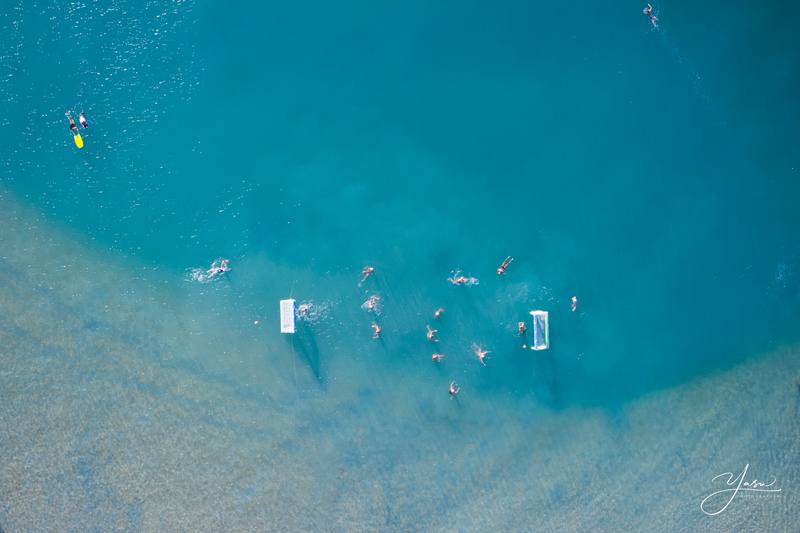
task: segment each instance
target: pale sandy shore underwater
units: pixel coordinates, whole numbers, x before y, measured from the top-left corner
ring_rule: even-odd
[[[800,477],[800,347],[789,347],[753,358],[734,368],[637,399],[615,413],[575,408],[554,411],[531,400],[464,392],[458,403],[449,401],[444,390],[424,392],[413,379],[389,366],[392,386],[376,394],[371,375],[376,370],[361,359],[331,356],[324,385],[272,329],[248,335],[249,319],[238,320],[224,294],[199,294],[176,275],[149,271],[102,252],[4,194],[0,195],[0,393],[0,526],[5,531],[415,531],[797,531]],[[741,494],[718,516],[701,513],[700,500],[724,485],[711,479],[722,472],[739,472],[749,463],[749,477],[775,481],[782,491],[774,495]],[[226,312],[213,314],[198,302],[211,299]]]

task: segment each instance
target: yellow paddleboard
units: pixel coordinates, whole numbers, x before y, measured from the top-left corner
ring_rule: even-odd
[[[78,149],[82,149],[84,145],[82,138],[80,134],[75,134],[74,137],[74,142]]]

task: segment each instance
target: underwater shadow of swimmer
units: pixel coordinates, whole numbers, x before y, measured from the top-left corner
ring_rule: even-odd
[[[308,366],[317,382],[323,385],[323,379],[320,366],[320,362],[319,351],[314,332],[309,326],[299,323],[296,335],[286,335],[287,343],[297,348],[296,352],[302,361]]]

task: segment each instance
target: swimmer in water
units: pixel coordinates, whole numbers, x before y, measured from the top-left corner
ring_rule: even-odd
[[[426,335],[427,339],[431,342],[438,342],[438,339],[436,339],[436,334],[439,330],[433,329],[428,325],[426,325],[427,330]]]
[[[651,16],[653,13],[653,9],[652,5],[648,3],[646,7],[643,9],[643,13],[648,16]]]
[[[78,132],[77,125],[68,110],[65,114],[69,121],[70,130],[71,130],[73,134],[77,134]]]
[[[526,349],[527,348],[527,344],[524,340],[527,329],[525,323],[526,322],[520,321],[518,323],[518,335],[523,338],[522,349]]]
[[[443,360],[446,356],[442,354],[437,353],[433,353],[431,359],[434,362],[439,362]]]
[[[78,118],[81,125],[84,129],[88,129],[88,123],[84,115],[83,111],[81,111]]]
[[[473,345],[473,350],[475,355],[483,366],[487,366],[485,362],[485,359],[488,354],[492,352],[484,350],[478,345]]]
[[[372,322],[371,326],[373,330],[373,334],[372,338],[374,339],[378,339],[380,338],[381,330],[380,326],[375,322]]]
[[[434,313],[434,314],[433,318],[436,319],[440,318],[444,312],[445,311],[444,308],[438,308]]]
[[[366,281],[368,277],[374,273],[374,267],[370,266],[365,266],[362,270],[362,277],[360,281],[362,283]]]
[[[460,388],[456,382],[455,381],[451,381],[449,385],[449,394],[451,399],[452,399],[460,392]]]
[[[214,277],[222,274],[230,270],[229,263],[229,259],[222,259],[220,260],[216,260],[212,262],[211,266],[207,271],[208,277]]]
[[[362,305],[362,309],[369,312],[377,312],[379,307],[380,299],[379,295],[371,295]]]
[[[479,284],[479,280],[477,278],[464,276],[460,269],[453,270],[452,277],[447,278],[448,281],[453,284],[456,285],[470,286]]]
[[[574,312],[576,311],[577,307],[577,296],[572,296],[571,299],[571,311]]]
[[[297,311],[296,312],[298,317],[301,318],[307,318],[310,312],[311,308],[311,303],[302,303],[297,307]]]
[[[503,274],[504,276],[505,271],[514,259],[510,256],[507,256],[501,264],[497,269],[497,274],[502,276]]]

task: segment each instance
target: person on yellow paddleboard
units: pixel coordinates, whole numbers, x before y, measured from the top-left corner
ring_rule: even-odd
[[[83,139],[78,131],[77,126],[68,110],[65,114],[69,121],[71,131],[73,135],[73,139],[75,144],[78,149],[82,149],[84,145]]]
[[[74,135],[78,133],[78,129],[76,124],[69,111],[68,110],[65,114],[69,121],[70,129]]]

